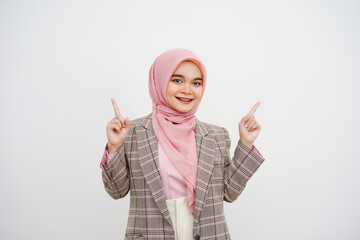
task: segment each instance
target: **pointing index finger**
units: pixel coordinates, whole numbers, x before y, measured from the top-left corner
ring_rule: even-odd
[[[259,100],[252,108],[247,115],[249,116],[253,116],[254,114],[261,102]]]
[[[111,100],[114,110],[116,116],[120,116],[120,112],[117,104],[114,98],[111,98]]]

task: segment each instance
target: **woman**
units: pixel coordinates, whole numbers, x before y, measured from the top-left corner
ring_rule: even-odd
[[[240,138],[232,160],[229,153],[230,141],[228,131],[224,128],[199,121],[194,115],[198,108],[206,86],[206,70],[199,58],[192,52],[182,49],[173,49],[162,54],[154,61],[149,74],[149,90],[153,103],[153,112],[147,116],[131,121],[121,115],[114,99],[111,99],[116,116],[106,125],[108,142],[101,163],[104,186],[109,195],[115,199],[122,198],[130,191],[130,207],[125,239],[176,239],[180,240],[197,239],[230,239],[223,209],[223,201],[232,202],[239,196],[248,181],[264,160],[253,144],[261,128],[253,115],[261,102],[257,102],[247,115],[239,122],[239,130]]]

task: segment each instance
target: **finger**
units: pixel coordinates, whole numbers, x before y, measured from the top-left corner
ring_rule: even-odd
[[[253,127],[257,122],[254,118],[249,124],[247,128],[249,130],[251,130]]]
[[[261,129],[261,126],[257,121],[252,127],[250,130],[251,131],[253,131],[257,129]]]
[[[256,110],[259,106],[261,102],[259,100],[252,108],[247,115],[251,116],[254,115],[254,114]]]
[[[125,124],[121,123],[121,120],[117,117],[116,117],[110,122],[113,124],[117,124],[120,128],[121,129],[124,125]]]
[[[245,128],[249,126],[249,123],[256,117],[253,116],[249,117],[249,119],[245,122],[244,126]]]
[[[245,125],[246,129],[248,130],[254,121],[254,117],[252,117]]]
[[[120,115],[120,112],[117,104],[114,98],[111,98],[111,100],[114,110],[116,116]]]
[[[245,125],[246,123],[247,122],[248,122],[251,117],[252,116],[246,115],[241,119],[240,124],[241,125]]]
[[[118,119],[119,119],[122,125],[125,126],[125,121],[122,115],[120,114],[115,117]]]
[[[119,113],[120,114],[116,115],[116,110],[115,113],[115,117],[114,115],[113,119],[119,119],[123,126],[125,125],[125,122],[123,116]],[[115,103],[116,105],[116,102]],[[114,109],[115,111],[115,108]]]
[[[109,126],[111,130],[116,130],[116,132],[120,132],[120,127],[116,124],[110,124],[110,126]]]
[[[116,123],[115,121],[116,125],[118,125],[121,130],[124,126],[123,122],[122,124],[121,121],[118,119],[116,119]]]
[[[112,118],[112,120],[117,120],[121,122],[125,120],[124,119],[121,114],[119,115],[117,115]]]

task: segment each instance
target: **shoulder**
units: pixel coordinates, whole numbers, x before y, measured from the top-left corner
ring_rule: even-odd
[[[131,120],[130,121],[131,127],[141,126],[140,125],[146,126],[151,123],[151,121],[152,113],[151,113],[147,115],[142,117]]]
[[[224,136],[224,137],[229,135],[228,131],[225,127],[217,126],[217,125],[205,122],[202,121],[195,117],[196,121],[196,129],[201,132],[204,133],[210,133],[210,132],[217,136]],[[131,120],[131,128],[138,126],[143,126],[146,128],[152,127],[152,113],[142,117]]]
[[[150,126],[151,128],[151,118],[152,114],[149,114],[149,115],[142,117],[130,120],[130,129],[128,135],[127,134],[124,144],[125,142],[125,148],[128,150],[134,142],[136,142],[136,137],[139,129],[142,130],[146,130],[144,129]]]
[[[209,133],[214,139],[217,143],[217,146],[219,146],[219,148],[223,149],[226,151],[227,148],[230,148],[231,142],[228,130],[224,127],[218,126],[214,124],[203,122],[197,119],[197,125],[199,125],[195,128],[200,131]]]
[[[214,124],[209,123],[201,121],[200,120],[196,118],[197,124],[198,124],[200,128],[204,128],[205,129],[209,132],[211,132],[216,136],[224,137],[229,135],[228,130],[224,127],[218,126]]]

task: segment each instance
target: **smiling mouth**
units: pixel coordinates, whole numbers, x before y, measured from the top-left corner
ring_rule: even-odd
[[[175,97],[178,99],[185,102],[190,102],[194,99],[189,99],[185,98]]]

